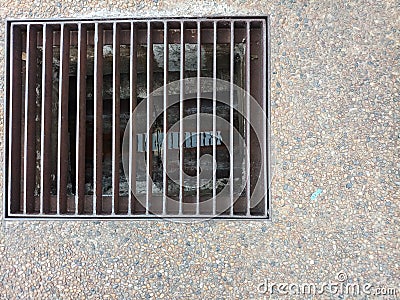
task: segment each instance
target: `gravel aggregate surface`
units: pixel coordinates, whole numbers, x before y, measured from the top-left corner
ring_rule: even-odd
[[[275,173],[272,184],[273,222],[227,221],[211,221],[203,223],[185,224],[162,221],[2,221],[0,229],[0,299],[239,299],[268,299],[270,293],[260,294],[259,285],[265,280],[290,283],[322,283],[336,280],[340,271],[346,274],[347,282],[395,288],[400,295],[399,209],[400,165],[399,155],[400,127],[400,4],[398,0],[376,1],[164,1],[160,0],[148,1],[94,0],[78,1],[2,1],[0,5],[0,18],[48,18],[217,15],[270,15],[271,59],[271,120],[276,152]],[[271,295],[272,299],[366,299],[366,295],[342,295],[325,293],[321,295]],[[4,72],[5,26],[3,21],[0,25],[0,96],[4,98]],[[0,118],[0,131],[3,136],[3,118]],[[394,295],[383,299],[397,299]]]

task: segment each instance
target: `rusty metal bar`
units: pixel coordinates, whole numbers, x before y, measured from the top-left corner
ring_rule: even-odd
[[[137,147],[136,132],[136,118],[134,115],[134,111],[136,107],[137,101],[137,95],[136,91],[137,87],[137,71],[136,73],[137,65],[137,29],[136,25],[133,21],[131,24],[131,31],[130,54],[130,118],[129,137],[130,135],[129,144],[129,153],[130,157],[129,164],[129,187],[128,210],[128,215],[132,214],[132,206],[135,212],[136,199],[132,195],[136,190],[136,151]]]
[[[113,102],[112,125],[112,209],[111,214],[114,215],[119,212],[119,194],[120,172],[120,165],[119,167],[120,159],[120,25],[114,21],[113,26]]]
[[[153,105],[152,100],[153,76],[153,50],[152,29],[152,25],[148,21],[147,26],[148,33],[147,31],[147,101],[146,105],[147,113],[147,122],[146,129],[147,133],[146,154],[146,191],[147,189],[146,198],[146,214],[149,214],[149,206],[152,193],[152,158],[153,154],[152,149],[152,126],[151,122],[153,114],[152,105]]]
[[[134,24],[135,23],[131,22],[130,34],[130,103],[130,107],[129,112],[130,116],[129,121],[129,155],[128,178],[128,183],[129,187],[128,196],[128,215],[131,215],[132,211],[132,185],[133,187],[132,181],[133,177],[132,167],[133,159],[137,157],[133,155],[133,141],[134,137],[133,132],[133,101],[134,93],[136,96],[136,90],[133,89],[134,81],[134,67],[134,61],[136,61],[136,56],[134,59],[134,38],[136,38],[134,35]]]
[[[80,220],[78,221],[87,220],[119,220],[119,221],[136,219],[137,220],[156,220],[160,221],[160,216],[152,214],[147,215],[143,214],[139,214],[129,217],[123,214],[114,215],[111,219],[110,215],[102,214],[104,215],[93,215],[77,216],[69,214],[59,215],[50,214],[44,215],[32,214],[34,215],[29,215],[18,213],[12,215],[11,220],[15,221],[32,220],[50,220],[55,221],[64,220],[73,221]],[[180,215],[173,213],[167,215],[170,220],[187,220],[201,220],[215,218],[215,216],[211,214],[191,215]],[[236,215],[232,217],[228,215],[219,215],[217,219],[224,220],[240,220],[244,221],[253,220],[265,221],[265,216],[257,215]]]
[[[68,115],[69,69],[70,41],[70,30],[67,24],[61,24],[60,51],[60,67],[59,90],[59,102],[58,125],[58,150],[57,173],[57,214],[66,213],[67,209],[67,184],[68,162]]]
[[[201,23],[197,21],[197,106],[196,113],[197,111],[196,120],[197,124],[196,129],[196,137],[197,141],[196,146],[196,170],[197,174],[196,191],[196,215],[200,214],[199,213],[200,201],[200,145],[201,117],[201,88],[200,84],[201,70]]]
[[[168,81],[169,57],[169,53],[168,30],[168,23],[164,21],[164,79],[163,102],[163,134],[164,132],[163,141],[163,199],[162,214],[166,216],[167,210],[167,204],[168,182],[166,170],[167,164],[168,163],[167,156],[167,150],[168,146],[167,139],[167,129],[168,124],[167,119],[168,97],[168,91],[167,87]]]
[[[262,20],[262,54],[263,52],[262,65],[263,72],[262,81],[262,88],[263,106],[264,114],[267,115],[268,108],[267,93],[267,80],[268,76],[267,71],[267,27],[266,20]],[[268,184],[269,186],[268,179],[268,167],[269,163],[268,154],[268,128],[269,126],[267,118],[264,122],[264,142],[262,146],[262,151],[264,151],[264,155],[263,159],[264,165],[264,187],[265,191],[264,200],[264,214],[267,214],[268,210]]]
[[[77,73],[77,110],[76,133],[76,179],[75,206],[75,214],[82,214],[84,209],[85,189],[85,154],[86,132],[86,82],[87,60],[87,30],[86,26],[79,23],[78,26],[78,50]]]
[[[250,87],[251,82],[250,73],[251,75],[250,65],[251,61],[250,56],[250,22],[246,22],[246,52],[245,50],[246,61],[245,65],[246,69],[246,111],[246,153],[246,198],[247,202],[246,209],[247,207],[246,215],[250,215],[250,199],[251,195],[250,172],[250,129]]]
[[[180,87],[179,114],[180,118],[179,131],[179,185],[179,215],[183,214],[182,213],[183,203],[183,187],[184,189],[183,173],[184,169],[183,168],[184,157],[183,148],[183,121],[182,123],[184,109],[183,105],[185,89],[183,81],[184,80],[185,62],[185,40],[184,27],[184,23],[182,20],[180,23],[181,27],[180,54]]]
[[[213,48],[213,98],[212,102],[213,110],[213,118],[212,122],[213,134],[213,144],[212,148],[213,162],[213,189],[212,193],[213,197],[213,215],[217,214],[216,213],[216,174],[217,170],[216,139],[216,118],[217,112],[216,108],[217,100],[217,22],[213,22],[214,30],[213,35],[214,39]]]
[[[251,39],[250,48],[251,62],[250,66],[251,72],[251,82],[250,87],[251,95],[258,104],[262,111],[264,109],[263,98],[263,86],[264,76],[262,67],[263,63],[263,58],[262,43],[256,44],[253,42],[254,34],[251,30]],[[262,153],[260,151],[265,145],[265,138],[263,136],[257,137],[256,131],[252,130],[250,138],[251,142],[251,171],[250,175],[251,191],[253,193],[257,183],[264,184],[264,166],[260,163],[263,159]],[[256,197],[251,201],[250,214],[260,214],[264,209],[264,197],[260,199],[257,190]],[[251,122],[258,124],[266,124],[265,120],[261,114],[255,118],[253,118]],[[260,22],[249,23],[251,29],[257,26],[262,26]],[[265,125],[262,129],[263,135],[264,135]],[[255,108],[252,102],[251,109]]]
[[[111,25],[115,22],[125,22],[142,23],[146,22],[157,23],[165,21],[168,22],[174,22],[176,23],[181,21],[193,23],[198,21],[200,19],[197,17],[193,18],[185,17],[170,17],[166,18],[162,17],[158,18],[132,18],[102,19],[100,23],[107,25]],[[75,18],[70,18],[68,19],[59,19],[23,20],[11,19],[10,21],[17,25],[21,25],[26,26],[27,24],[42,25],[45,23],[52,25],[71,24],[78,20]],[[230,17],[222,16],[220,17],[213,17],[201,18],[202,20],[224,22],[228,20],[232,20],[244,22],[245,21],[261,21],[264,17],[246,17],[242,18],[238,17]],[[90,19],[79,19],[78,21],[83,24],[93,24],[94,21]]]
[[[125,18],[127,19],[117,18],[104,19],[100,22],[104,24],[109,24],[115,22],[115,21],[122,22],[125,20],[136,23],[143,23],[144,21],[153,22],[159,22],[164,20],[170,22],[178,22],[182,20],[186,22],[195,22],[200,18],[196,17],[161,17],[149,18],[145,17],[143,18]],[[54,24],[71,23],[71,21],[76,21],[76,18],[68,18],[64,19],[50,19],[28,20],[22,20],[12,19],[11,21],[16,24],[21,25],[19,24],[25,25],[28,23],[37,24],[41,24],[45,22],[49,24]],[[260,21],[263,17],[254,16],[250,17],[236,17],[223,16],[219,17],[207,17],[207,20],[214,21],[224,21],[231,19],[241,21]],[[93,23],[92,19],[83,19],[78,20],[84,24],[87,23]]]
[[[266,191],[266,198],[265,203],[266,209],[263,214],[270,219],[272,219],[272,196],[271,191],[269,186],[271,179],[271,156],[270,145],[271,127],[270,123],[271,117],[271,101],[270,99],[271,95],[270,91],[271,77],[271,63],[270,59],[271,55],[271,40],[269,36],[270,20],[268,17],[265,21],[264,29],[265,27],[265,42],[264,47],[267,49],[264,51],[265,55],[265,59],[266,63],[264,67],[267,75],[264,79],[267,83],[266,84],[266,106],[267,110],[265,112],[267,116],[267,124],[266,137],[267,141],[266,146],[268,148],[264,149],[267,153],[266,170],[267,168],[267,186],[265,187]]]
[[[21,76],[22,70],[22,37],[20,27],[11,25],[10,48],[10,78],[9,82],[10,86],[9,109],[9,135],[8,180],[8,213],[15,213],[20,210],[21,187],[21,131],[22,97],[22,80]]]
[[[36,135],[35,131],[36,101],[37,63],[37,29],[29,24],[27,27],[27,38],[26,61],[25,101],[25,106],[24,153],[24,196],[23,213],[32,213],[34,210],[34,206],[35,200],[34,200],[36,169]]]
[[[93,193],[93,213],[94,215],[102,213],[102,174],[103,166],[102,168],[103,148],[103,100],[102,96],[103,84],[103,28],[101,24],[95,22],[95,34],[94,57],[94,130],[94,147],[93,151],[94,155],[94,163],[93,176],[94,180],[93,185],[94,186]]]
[[[234,41],[235,24],[232,20],[230,24],[231,25],[230,32],[230,124],[230,174],[230,201],[231,199],[230,206],[230,215],[233,216],[234,212],[234,154],[234,125],[234,79],[234,45],[235,39]]]
[[[40,198],[40,214],[48,213],[50,209],[50,177],[51,161],[50,157],[51,149],[51,131],[52,123],[51,125],[52,105],[52,79],[53,57],[53,30],[51,25],[43,24],[43,40],[42,63],[42,94],[41,117],[41,163]]]

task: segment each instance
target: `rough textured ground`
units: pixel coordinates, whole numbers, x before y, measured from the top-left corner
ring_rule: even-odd
[[[271,14],[271,53],[272,123],[277,145],[277,172],[273,181],[273,222],[212,222],[195,224],[178,224],[160,221],[98,222],[3,222],[0,231],[0,298],[120,298],[236,298],[245,299],[263,297],[257,291],[258,284],[265,280],[292,283],[321,283],[335,280],[341,270],[346,273],[349,282],[388,287],[400,288],[399,205],[400,167],[399,152],[400,128],[399,124],[400,108],[399,82],[400,74],[400,1],[276,1],[272,3],[265,1],[123,1],[119,0],[57,1],[2,1],[0,7],[0,18],[49,18],[82,16],[211,15],[219,14],[248,15]],[[0,91],[3,98],[4,38],[4,22],[0,26]],[[312,298],[344,298],[326,293]],[[309,297],[303,295],[290,297],[302,299]]]

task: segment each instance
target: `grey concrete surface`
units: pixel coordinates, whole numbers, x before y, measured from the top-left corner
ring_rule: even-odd
[[[264,281],[297,284],[337,282],[339,271],[347,276],[345,283],[369,284],[377,287],[396,288],[400,294],[399,207],[400,166],[399,153],[400,128],[399,124],[400,110],[399,80],[400,76],[400,4],[398,0],[377,1],[157,1],[88,0],[84,1],[0,1],[0,18],[48,18],[94,16],[106,17],[208,15],[271,15],[271,87],[272,123],[277,149],[277,166],[272,185],[273,222],[255,222],[211,221],[206,223],[182,224],[160,221],[2,222],[0,230],[0,299],[7,299],[120,299],[159,298],[182,299],[259,299],[270,297],[269,293],[261,294],[258,285]],[[305,299],[367,299],[365,294],[352,296],[326,292],[320,295],[272,295],[272,298]],[[5,29],[3,21],[0,26],[0,96],[4,98],[4,65]],[[0,118],[0,131],[3,136],[3,118]],[[385,295],[384,299],[396,299]]]

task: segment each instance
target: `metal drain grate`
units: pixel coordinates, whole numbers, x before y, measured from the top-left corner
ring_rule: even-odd
[[[268,92],[268,18],[250,18],[150,19],[109,20],[7,21],[7,63],[5,113],[6,135],[5,218],[34,218],[199,218],[268,219],[270,215],[268,125],[266,118],[255,118],[253,112],[257,110],[269,115]],[[212,159],[202,163],[202,156],[207,156]],[[193,123],[182,122],[186,118],[193,118]],[[261,137],[255,130],[261,124]],[[262,191],[256,202],[251,199]],[[202,172],[210,174],[208,178],[202,178]]]

